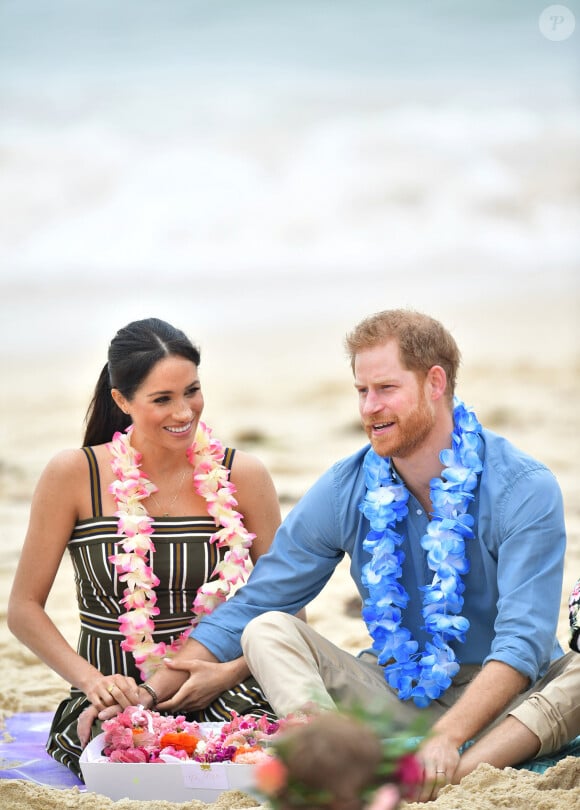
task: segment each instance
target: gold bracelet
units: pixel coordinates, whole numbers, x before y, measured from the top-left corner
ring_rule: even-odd
[[[146,683],[143,683],[139,686],[149,693],[153,700],[153,704],[152,704],[151,708],[153,708],[157,705],[159,701],[158,696],[156,692],[153,687]]]

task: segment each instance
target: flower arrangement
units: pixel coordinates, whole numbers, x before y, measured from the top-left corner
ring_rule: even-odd
[[[276,810],[395,810],[404,799],[411,797],[415,787],[422,780],[422,770],[414,753],[425,731],[427,721],[421,716],[405,733],[393,726],[387,708],[376,705],[318,714],[295,713],[273,722],[264,715],[258,717],[234,713],[231,720],[222,724],[202,724],[187,721],[184,716],[166,716],[139,706],[130,706],[115,717],[103,723],[103,755],[112,763],[231,763],[253,766],[254,788]]]
[[[220,728],[208,730],[196,722],[188,722],[184,716],[166,716],[139,706],[130,706],[113,718],[103,722],[104,743],[103,754],[113,763],[160,763],[178,760],[204,763],[233,762],[240,764],[254,764],[270,757],[268,747],[271,738],[281,729],[293,722],[302,722],[299,716],[273,722],[264,715],[257,717],[233,713],[232,720],[223,724]]]
[[[422,768],[414,754],[425,728],[425,718],[419,718],[414,727],[404,733],[395,731],[384,707],[359,707],[339,712],[328,712],[312,717],[307,724],[291,725],[277,734],[271,741],[269,757],[257,763],[254,769],[256,788],[274,810],[395,810],[403,800],[412,798],[415,789],[422,779]]]

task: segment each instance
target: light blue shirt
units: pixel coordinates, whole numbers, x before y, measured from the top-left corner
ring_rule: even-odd
[[[545,466],[514,447],[509,441],[484,429],[482,448],[483,471],[469,512],[475,517],[475,539],[465,541],[471,570],[463,578],[465,586],[463,614],[471,622],[465,643],[453,643],[459,664],[481,664],[493,659],[507,664],[535,681],[546,672],[550,661],[563,653],[556,639],[562,584],[566,540],[562,495],[555,477]],[[280,526],[269,552],[259,559],[248,581],[231,599],[201,621],[191,635],[223,661],[241,656],[240,637],[244,627],[253,617],[272,609],[294,614],[318,595],[345,554],[351,558],[350,572],[363,600],[369,595],[361,580],[361,569],[371,558],[362,546],[370,525],[358,508],[366,492],[362,465],[368,446],[333,465],[303,497]],[[411,493],[408,502],[409,514],[396,528],[406,538],[401,548],[406,555],[401,583],[412,597],[403,614],[403,623],[422,646],[429,637],[422,629],[420,587],[430,583],[433,576],[426,563],[426,554],[419,544],[430,519]]]

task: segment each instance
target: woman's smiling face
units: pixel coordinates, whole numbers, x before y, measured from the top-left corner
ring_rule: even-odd
[[[120,407],[131,416],[134,427],[134,440],[141,448],[146,444],[165,447],[170,450],[185,448],[192,443],[203,408],[204,402],[196,364],[181,356],[171,355],[158,361],[136,391],[132,399],[128,400],[114,390],[115,400]]]

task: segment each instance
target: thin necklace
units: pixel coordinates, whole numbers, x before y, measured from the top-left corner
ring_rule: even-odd
[[[177,489],[175,494],[169,505],[165,511],[163,509],[158,500],[152,491],[149,496],[152,498],[160,512],[162,517],[170,517],[170,512],[176,501],[181,491],[185,478],[187,474],[188,470],[185,470],[182,475]]]

